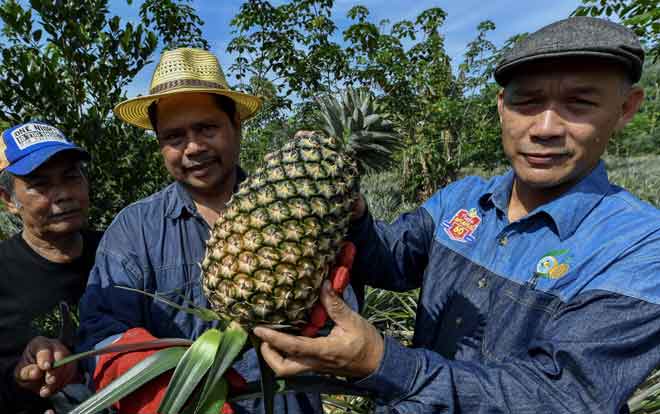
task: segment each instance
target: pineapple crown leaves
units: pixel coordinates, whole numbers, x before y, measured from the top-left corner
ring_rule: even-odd
[[[381,112],[372,94],[368,90],[348,88],[336,97],[330,95],[317,98],[323,125],[321,129],[327,136],[336,138],[347,154],[357,162],[360,173],[383,171],[392,165],[394,153],[402,147],[402,141],[400,136],[386,118],[386,114]]]

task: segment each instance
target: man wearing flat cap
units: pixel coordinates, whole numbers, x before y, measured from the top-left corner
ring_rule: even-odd
[[[640,78],[644,54],[634,33],[620,25],[591,17],[574,17],[551,24],[528,36],[505,55],[495,71],[495,79],[504,89],[497,95],[503,146],[513,169],[489,180],[469,176],[440,190],[419,208],[389,224],[374,220],[363,206],[350,235],[357,247],[353,282],[361,281],[376,287],[399,291],[421,288],[412,347],[404,347],[392,338],[381,336],[372,325],[348,309],[332,292],[323,292],[322,300],[337,326],[327,338],[300,338],[257,327],[255,333],[263,339],[263,356],[280,376],[311,370],[353,377],[356,385],[372,392],[382,413],[628,413],[627,398],[660,362],[660,211],[610,183],[601,157],[612,135],[629,123],[643,100],[643,91],[634,85]]]
[[[196,338],[214,325],[143,295],[115,288],[120,285],[156,294],[182,305],[190,303],[198,307],[209,307],[200,282],[200,266],[211,229],[245,175],[238,165],[242,123],[256,113],[261,104],[260,98],[231,90],[228,86],[217,58],[206,50],[182,48],[164,52],[154,73],[149,94],[122,102],[114,108],[116,116],[129,124],[155,132],[164,163],[174,182],[158,192],[123,209],[107,229],[99,247],[87,288],[80,305],[82,350],[117,343],[137,342],[157,338]],[[119,413],[156,413],[168,382],[168,376],[162,376],[115,405]],[[145,357],[147,353],[136,352],[119,355],[103,355],[89,366],[97,389],[103,387]],[[275,412],[280,413],[321,412],[320,397],[315,395],[289,393],[275,398]],[[233,367],[248,381],[258,380],[258,362],[254,351],[249,351]],[[261,402],[250,400],[224,407],[226,412],[261,412]]]
[[[29,122],[6,129],[0,139],[0,198],[10,212],[20,217],[23,230],[0,244],[0,407],[3,414],[42,414],[47,410],[72,408],[66,404],[68,397],[85,398],[79,394],[82,385],[67,388],[62,395],[57,393],[77,375],[76,363],[53,369],[52,364],[70,353],[74,337],[73,326],[63,325],[59,339],[45,337],[45,324],[38,321],[46,321],[58,311],[66,311],[69,306],[75,306],[83,293],[101,233],[86,228],[89,203],[89,186],[82,169],[82,162],[89,160],[89,153],[74,144],[57,128],[42,122]]]

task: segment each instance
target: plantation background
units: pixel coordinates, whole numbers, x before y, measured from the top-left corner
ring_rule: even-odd
[[[344,17],[333,14],[334,0],[292,0],[286,3],[261,0],[244,1],[232,22],[232,37],[225,52],[236,56],[232,65],[224,68],[236,88],[264,97],[264,108],[257,117],[243,126],[242,167],[253,171],[265,153],[284,144],[297,129],[316,129],[319,123],[314,97],[336,92],[348,85],[370,89],[405,142],[389,172],[363,177],[362,187],[374,216],[387,220],[415,207],[442,186],[467,174],[490,176],[508,168],[500,147],[495,97],[498,89],[490,74],[501,53],[527,35],[521,32],[497,48],[490,39],[497,29],[489,19],[478,24],[476,37],[465,45],[464,61],[452,63],[445,49],[442,28],[449,18],[442,8],[431,8],[408,20],[374,21],[368,8],[355,4]],[[148,0],[126,3],[137,10],[138,22],[111,14],[108,0],[17,1],[0,0],[0,55],[0,127],[40,118],[58,126],[93,155],[89,170],[92,192],[91,224],[103,230],[122,207],[163,187],[169,181],[152,135],[122,124],[112,116],[111,108],[126,97],[126,88],[144,67],[157,58],[160,50],[183,46],[210,47],[201,30],[204,23],[189,0]],[[649,55],[641,84],[647,93],[644,106],[633,122],[612,141],[606,159],[611,180],[660,207],[660,65],[657,61],[660,48],[660,9],[658,0],[585,0],[573,13],[608,17],[622,21],[639,34]],[[412,337],[417,292],[398,294],[370,289],[364,314],[385,332],[406,341]],[[658,379],[650,378],[631,401],[634,412],[660,412]],[[371,404],[367,400],[328,397],[329,412],[368,412]],[[0,206],[0,240],[19,231],[19,223]],[[342,18],[351,22],[340,34],[337,23]]]

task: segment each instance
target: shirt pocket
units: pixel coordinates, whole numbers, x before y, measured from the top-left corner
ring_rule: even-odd
[[[493,289],[490,293],[490,304],[487,316],[485,333],[482,344],[482,353],[488,359],[500,362],[507,357],[523,357],[528,355],[529,346],[532,341],[541,332],[560,304],[560,299],[553,295],[532,289],[527,283],[522,285],[509,281],[497,289]]]

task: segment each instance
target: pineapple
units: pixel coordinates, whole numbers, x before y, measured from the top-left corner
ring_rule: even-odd
[[[265,156],[265,166],[244,181],[228,204],[224,213],[214,225],[202,266],[202,285],[211,307],[220,313],[249,327],[259,324],[295,326],[306,322],[310,309],[317,300],[321,286],[347,232],[353,204],[359,193],[359,174],[385,167],[391,162],[392,151],[399,146],[400,141],[390,127],[375,110],[372,95],[362,91],[349,90],[342,94],[340,103],[330,96],[318,100],[325,125],[322,133],[297,134],[293,141]]]

